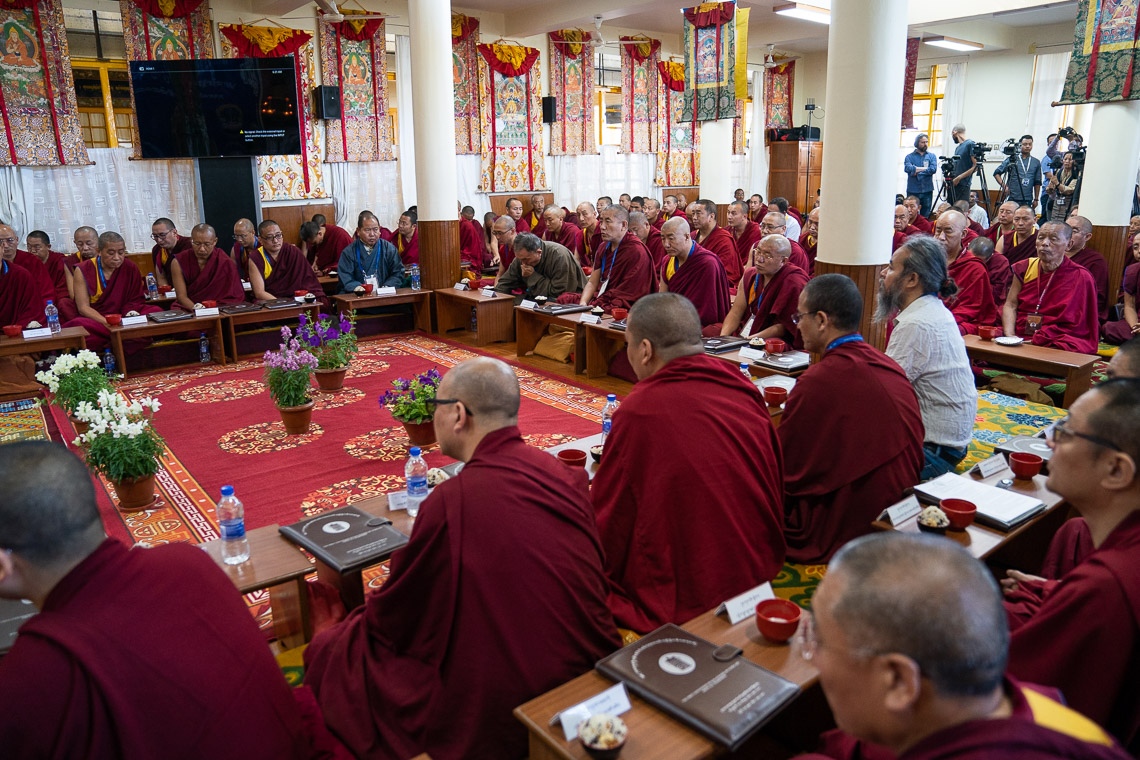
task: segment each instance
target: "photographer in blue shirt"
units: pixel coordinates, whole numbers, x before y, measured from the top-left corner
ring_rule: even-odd
[[[992,176],[1000,182],[1003,195],[1022,206],[1028,206],[1036,210],[1042,185],[1042,170],[1040,161],[1031,155],[1033,144],[1033,137],[1027,134],[1021,137],[1019,143],[1020,153],[1008,156],[995,170]]]
[[[907,194],[916,196],[921,204],[920,214],[925,217],[929,217],[933,196],[933,177],[937,171],[937,161],[935,156],[927,151],[929,141],[927,134],[919,134],[915,139],[914,144],[915,150],[904,158],[904,170],[908,176],[907,183]]]

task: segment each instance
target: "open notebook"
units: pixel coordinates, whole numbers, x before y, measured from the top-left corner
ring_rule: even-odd
[[[1009,531],[1045,509],[1044,503],[1037,499],[1018,492],[999,488],[975,481],[971,477],[949,473],[914,487],[919,499],[931,503],[937,503],[946,498],[964,499],[975,504],[977,508],[976,520],[1004,531]]]

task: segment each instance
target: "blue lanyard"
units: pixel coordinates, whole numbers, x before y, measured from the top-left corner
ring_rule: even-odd
[[[97,267],[97,271],[101,286],[103,290],[106,290],[107,284],[104,274],[101,262],[101,258],[97,258],[96,261]]]
[[[863,336],[858,333],[847,334],[834,340],[825,347],[825,352],[847,343],[856,342],[860,342],[864,340]]]
[[[612,267],[616,258],[617,247],[608,242],[606,244],[611,250],[610,264],[609,268],[612,272]],[[605,280],[607,269],[605,261],[605,254],[603,251],[600,255],[602,260],[601,273],[602,279]]]
[[[1,265],[2,263],[2,272],[3,274],[7,274],[9,267],[6,261],[2,261],[4,262],[0,262]]]
[[[366,278],[368,273],[361,260],[361,251],[364,247],[362,242],[358,240],[354,242],[354,253],[356,260],[357,266],[362,272],[362,277]],[[375,247],[375,251],[372,263],[377,266],[377,276],[380,272],[378,264],[383,263],[381,262],[381,245],[382,241],[378,240]],[[378,280],[382,282],[387,280],[387,276],[385,271],[385,277],[380,279],[378,275]]]
[[[752,287],[753,293],[757,295],[757,299],[753,305],[751,311],[754,318],[757,314],[763,298],[763,293],[759,288],[760,273],[757,270]]]

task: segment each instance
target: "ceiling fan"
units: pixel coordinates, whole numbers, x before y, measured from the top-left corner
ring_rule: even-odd
[[[775,45],[770,43],[767,47],[767,53],[764,59],[763,65],[765,69],[771,69],[792,61],[799,60],[801,56],[787,56],[781,55],[778,60],[775,56]]]
[[[320,12],[319,15],[320,20],[333,24],[345,21],[346,15],[342,13],[334,0],[314,0],[317,7]],[[359,20],[380,19],[387,18],[387,14],[377,13],[368,13],[364,14],[351,14],[352,20]]]

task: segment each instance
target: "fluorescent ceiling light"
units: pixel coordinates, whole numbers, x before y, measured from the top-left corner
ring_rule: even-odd
[[[961,52],[972,52],[981,50],[985,47],[980,43],[944,36],[923,37],[923,42],[930,45]]]
[[[830,21],[830,13],[828,9],[814,5],[798,2],[774,5],[773,10],[776,14],[827,25]]]

